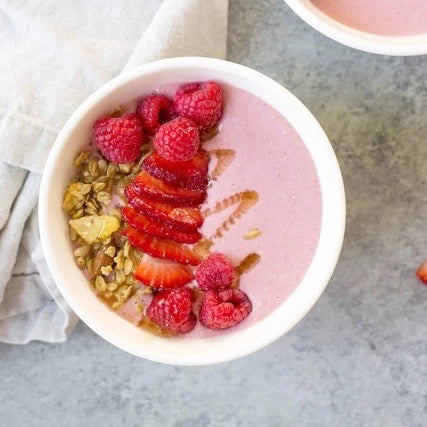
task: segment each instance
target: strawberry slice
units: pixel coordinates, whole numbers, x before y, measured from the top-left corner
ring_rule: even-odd
[[[145,215],[141,214],[127,204],[122,210],[122,215],[123,219],[136,229],[144,232],[155,237],[157,237],[172,240],[178,243],[195,243],[200,240],[201,236],[199,232],[188,233],[182,232],[154,221]]]
[[[421,282],[425,285],[427,285],[427,261],[422,264],[421,264],[416,273],[416,275]]]
[[[168,184],[192,190],[201,190],[205,189],[208,183],[208,171],[209,159],[208,154],[204,151],[199,151],[197,155],[190,160],[182,162],[174,162],[164,159],[156,153],[153,153],[144,160],[143,165],[144,169],[152,176],[156,178],[167,182]]]
[[[137,248],[155,258],[167,259],[184,264],[198,265],[201,261],[200,256],[188,247],[176,243],[168,240],[159,239],[149,235],[130,226],[121,231],[127,237],[132,245]]]
[[[181,287],[193,280],[193,274],[191,269],[189,266],[170,261],[153,258],[146,254],[145,253],[142,259],[134,274],[135,278],[147,286],[151,286],[155,288],[170,288]]]
[[[207,194],[206,190],[191,190],[183,188],[170,186],[165,182],[150,175],[144,170],[136,176],[131,185],[132,185],[136,193],[149,199],[180,206],[197,206],[205,201]]]
[[[134,188],[130,185],[125,190],[125,194],[131,206],[135,208],[138,212],[143,214],[155,221],[175,228],[180,231],[192,233],[196,232],[203,222],[203,218],[199,209],[187,207],[176,207],[147,199],[136,194]]]

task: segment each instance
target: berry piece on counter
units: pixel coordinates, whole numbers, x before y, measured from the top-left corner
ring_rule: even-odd
[[[206,190],[190,190],[185,188],[175,187],[170,185],[163,181],[151,176],[147,171],[143,170],[134,179],[131,184],[137,194],[150,199],[177,206],[196,206],[204,202],[207,196]]]
[[[427,261],[422,264],[421,264],[416,273],[416,275],[421,282],[425,285],[427,285]]]
[[[191,269],[189,266],[171,261],[154,258],[146,254],[144,254],[134,274],[136,279],[143,283],[146,286],[151,286],[157,289],[160,288],[169,288],[182,287],[193,280],[193,274]]]
[[[144,159],[143,166],[146,171],[152,176],[156,178],[164,181],[171,185],[193,190],[204,190],[208,184],[208,177],[209,155],[204,151],[199,151],[191,160],[184,162],[172,162],[162,158],[158,153],[154,153]]]
[[[235,326],[246,318],[252,310],[252,304],[246,294],[238,288],[234,289],[228,289],[220,291],[216,291],[210,290],[205,293],[203,297],[199,315],[200,321],[204,327],[211,329],[226,329]]]
[[[131,206],[133,207],[139,212],[149,217],[154,221],[162,223],[168,226],[184,232],[192,233],[196,232],[203,222],[203,218],[199,209],[188,207],[177,207],[147,199],[141,196],[137,195],[132,186],[128,186],[125,190],[125,194]]]
[[[122,231],[122,234],[127,237],[131,245],[155,258],[166,259],[184,264],[190,264],[194,266],[199,264],[201,260],[199,255],[190,248],[181,244],[168,240],[160,239],[133,228],[129,226]]]
[[[222,94],[221,89],[217,83],[211,81],[200,83],[192,83],[184,85],[177,90],[174,100],[174,106],[176,111],[180,116],[192,119],[200,129],[205,130],[213,127],[217,125],[222,115]]]
[[[120,117],[109,117],[98,119],[94,124],[93,132],[95,145],[106,159],[116,164],[123,163],[131,163],[136,161],[140,157],[141,151],[141,147],[144,142],[144,134],[141,122],[136,114],[127,114]]]
[[[195,274],[196,279],[200,288],[205,291],[210,290],[219,290],[228,288],[232,284],[236,277],[236,273],[234,267],[229,259],[224,255],[220,253],[214,253],[207,257],[199,266]]]
[[[154,323],[164,330],[179,333],[185,333],[189,332],[195,327],[197,319],[192,310],[192,291],[188,288],[173,289],[162,290],[155,294],[151,302],[146,311],[147,317]]]
[[[153,142],[156,152],[164,159],[174,162],[183,162],[192,159],[198,152],[200,143],[199,130],[193,121],[187,118],[179,117],[162,125],[155,134]]]
[[[122,218],[134,228],[152,236],[173,241],[179,243],[195,243],[199,241],[201,237],[200,232],[185,233],[152,220],[149,217],[138,212],[131,206],[128,205],[122,208]]]
[[[140,103],[137,109],[137,113],[143,125],[144,129],[148,135],[154,135],[157,130],[160,126],[173,118],[174,114],[173,101],[166,96],[158,94],[153,94],[144,98]]]

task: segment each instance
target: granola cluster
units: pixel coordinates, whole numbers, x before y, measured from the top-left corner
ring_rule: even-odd
[[[124,201],[123,190],[140,168],[140,164],[113,164],[88,151],[82,151],[75,159],[74,164],[77,168],[77,173],[68,186],[64,196],[63,207],[70,218],[69,223],[69,233],[74,246],[74,255],[76,263],[87,275],[91,285],[98,296],[114,309],[119,309],[136,291],[139,287],[133,274],[142,256],[141,252],[131,246],[125,237],[121,235],[122,223],[120,210],[117,205],[122,205]],[[112,201],[113,193],[117,199]]]

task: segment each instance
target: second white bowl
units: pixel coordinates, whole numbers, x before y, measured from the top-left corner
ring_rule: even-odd
[[[330,38],[338,42],[353,48],[367,52],[385,55],[400,56],[406,56],[427,54],[427,33],[422,35],[394,37],[377,35],[357,30],[340,23],[323,13],[312,4],[310,0],[284,0],[295,13],[308,24],[321,33]]]

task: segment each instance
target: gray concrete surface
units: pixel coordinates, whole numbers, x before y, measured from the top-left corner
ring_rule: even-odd
[[[209,367],[187,368],[166,366],[137,359],[118,350],[97,336],[81,323],[67,343],[59,345],[33,343],[24,347],[0,345],[0,425],[5,426],[284,426],[427,426],[427,320],[427,289],[414,279],[417,264],[427,255],[427,167],[427,57],[394,58],[371,55],[346,48],[320,35],[303,23],[279,0],[262,1],[230,0],[229,41],[229,59],[252,67],[274,78],[295,93],[312,111],[329,135],[341,164],[348,198],[348,225],[342,256],[329,286],[314,309],[289,334],[258,353],[230,363]]]

